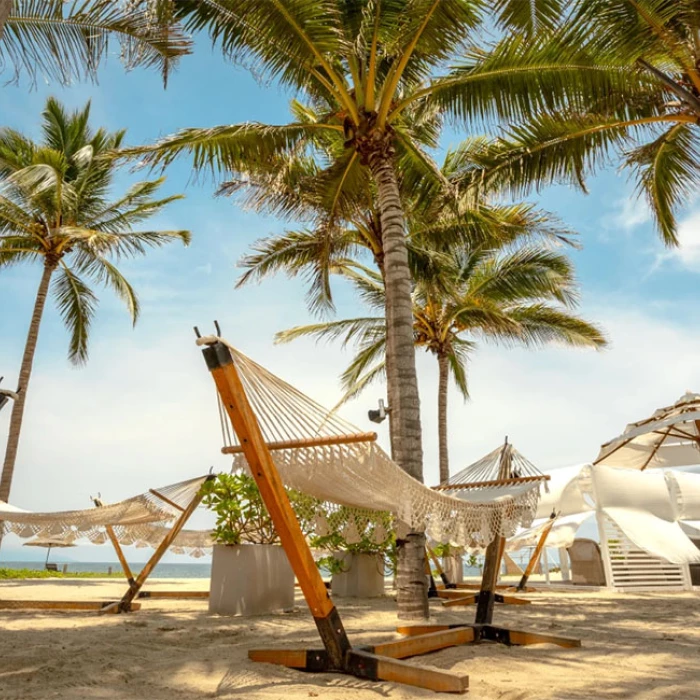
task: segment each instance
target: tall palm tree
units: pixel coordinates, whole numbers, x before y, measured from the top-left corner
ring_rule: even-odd
[[[342,134],[346,149],[327,167],[339,184],[362,168],[369,168],[376,190],[381,221],[386,280],[387,372],[392,412],[392,439],[395,461],[414,477],[423,480],[420,414],[412,331],[411,281],[399,184],[402,159],[409,158],[422,164],[426,180],[438,181],[437,170],[421,149],[404,116],[409,112],[426,112],[479,124],[488,119],[512,122],[545,110],[579,108],[594,98],[600,101],[632,77],[623,72],[591,69],[592,60],[573,45],[539,40],[530,32],[500,41],[486,56],[482,42],[492,26],[522,28],[522,13],[513,1],[499,1],[493,14],[484,0],[242,0],[178,1],[175,16],[192,31],[207,31],[226,57],[251,63],[255,71],[304,94],[323,114],[316,120],[300,120],[284,125],[249,123],[211,128],[186,129],[150,147],[131,151],[153,165],[166,165],[183,153],[191,154],[195,169],[239,174],[282,151],[313,149],[317,135]],[[426,617],[427,599],[422,578],[422,559],[405,562],[400,554],[399,609],[403,617]],[[555,3],[544,0],[532,4],[536,14],[546,17]]]
[[[504,133],[498,143],[478,140],[463,145],[464,182],[508,184],[518,197],[531,188],[545,183],[566,181],[583,187],[584,177],[598,167],[608,165],[613,155],[621,156],[624,168],[629,171],[639,193],[648,203],[662,239],[667,246],[678,245],[676,218],[679,211],[697,193],[700,177],[700,9],[694,0],[578,0],[567,30],[569,41],[577,44],[603,66],[611,62],[617,63],[623,71],[640,79],[622,84],[612,100],[598,101],[559,113],[544,113]]]
[[[40,327],[47,298],[51,291],[70,336],[68,358],[77,365],[87,361],[89,330],[99,300],[88,282],[95,282],[109,288],[124,302],[134,323],[138,319],[139,305],[135,291],[114,263],[121,259],[145,255],[148,249],[177,241],[188,244],[190,237],[189,231],[134,231],[133,228],[182,196],[178,195],[157,199],[155,195],[164,179],[139,182],[115,200],[108,199],[117,167],[111,153],[122,145],[125,131],[110,133],[102,129],[94,130],[89,125],[90,105],[69,114],[54,98],[48,98],[42,117],[42,141],[36,142],[10,128],[0,129],[0,270],[16,264],[42,262],[42,271],[19,374],[18,395],[11,414],[8,439],[0,484],[0,500],[8,501],[14,471],[26,399]]]
[[[0,0],[0,67],[13,66],[15,79],[26,73],[31,79],[46,78],[67,84],[75,78],[95,77],[97,67],[112,45],[110,38],[120,43],[122,61],[128,70],[136,66],[157,67],[165,81],[180,57],[191,53],[191,41],[172,16],[171,0],[140,0],[133,2],[122,2],[115,0]]]
[[[469,397],[466,368],[468,359],[480,339],[509,345],[520,344],[530,347],[553,343],[577,347],[603,347],[606,343],[603,333],[595,326],[573,315],[568,309],[576,305],[577,295],[572,265],[567,257],[544,246],[521,242],[517,244],[460,248],[438,255],[432,266],[422,266],[426,273],[417,283],[413,291],[414,343],[434,355],[438,364],[438,422],[440,483],[449,479],[447,412],[448,383],[451,375],[464,399]],[[359,351],[342,376],[345,393],[342,403],[358,395],[373,381],[384,374],[386,339],[385,323],[381,313],[384,307],[384,286],[380,275],[373,271],[345,268],[341,273],[352,280],[362,298],[378,315],[301,326],[278,333],[277,340],[283,343],[305,335],[321,339],[342,339],[344,345],[356,343]]]

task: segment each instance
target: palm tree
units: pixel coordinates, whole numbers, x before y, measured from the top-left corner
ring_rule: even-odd
[[[603,347],[606,343],[603,333],[593,325],[572,314],[568,309],[576,304],[577,297],[572,265],[567,257],[542,245],[522,243],[454,249],[446,254],[438,254],[433,266],[423,266],[428,274],[418,281],[413,291],[414,343],[434,355],[438,364],[438,420],[440,483],[449,479],[447,415],[448,382],[451,375],[465,400],[469,397],[466,370],[467,362],[479,339],[500,343],[519,344],[531,347],[554,343],[577,347]],[[385,323],[381,313],[384,307],[384,286],[380,275],[372,271],[346,268],[342,273],[352,281],[363,299],[377,315],[302,326],[280,332],[277,337],[278,342],[286,342],[302,336],[310,336],[320,339],[342,339],[344,344],[357,343],[359,350],[342,376],[344,395],[342,403],[358,395],[373,381],[384,374],[386,341]]]
[[[159,68],[165,83],[169,73],[180,57],[191,52],[191,42],[173,18],[170,0],[140,0],[136,2],[120,2],[113,0],[0,0],[0,66],[11,65],[15,72],[15,79],[26,73],[33,81],[40,77],[68,83],[74,78],[95,77],[97,67],[110,48],[110,36],[120,43],[122,60],[128,70],[138,65]]]
[[[18,395],[11,414],[7,446],[0,484],[0,500],[8,501],[16,459],[25,404],[41,322],[50,290],[70,335],[68,358],[77,365],[87,362],[89,330],[99,300],[89,285],[91,281],[112,289],[125,304],[134,323],[139,316],[139,303],[134,290],[114,264],[121,259],[145,255],[148,249],[180,240],[186,245],[191,237],[188,231],[132,231],[134,227],[182,196],[176,195],[158,199],[154,198],[164,179],[139,182],[114,201],[108,198],[117,167],[111,153],[122,145],[125,131],[110,133],[102,129],[94,130],[89,126],[90,105],[69,114],[54,98],[48,98],[43,114],[41,142],[34,142],[19,132],[8,128],[0,129],[0,269],[22,263],[42,262],[42,274],[37,293],[19,374]]]
[[[582,107],[594,97],[600,101],[634,77],[624,72],[592,69],[592,60],[577,47],[554,40],[539,40],[531,31],[499,41],[487,55],[479,44],[492,26],[523,28],[523,14],[516,1],[497,2],[494,15],[481,0],[298,0],[218,0],[214,2],[177,2],[175,16],[191,31],[207,31],[226,58],[250,62],[256,71],[300,92],[318,108],[320,119],[299,119],[285,126],[248,123],[210,128],[186,129],[150,147],[133,150],[130,155],[144,157],[147,164],[165,166],[181,154],[191,154],[195,170],[240,174],[282,152],[307,150],[323,160],[314,144],[323,135],[342,135],[345,148],[333,162],[325,162],[326,172],[334,175],[339,188],[361,168],[368,168],[376,188],[382,231],[386,286],[387,372],[392,414],[391,430],[395,461],[408,472],[422,481],[421,426],[412,329],[411,279],[399,185],[402,161],[409,159],[423,167],[425,181],[439,182],[439,174],[407,124],[406,113],[427,113],[473,123],[501,119],[513,123],[538,112]],[[403,617],[424,617],[428,614],[421,559],[405,562],[400,554],[400,572],[410,565],[411,573],[399,574],[399,611]],[[560,2],[533,2],[536,24],[551,25],[551,9]],[[531,25],[530,11],[524,24]]]
[[[534,186],[564,181],[583,187],[584,178],[597,167],[609,164],[613,154],[622,156],[624,166],[631,174],[638,192],[648,203],[662,239],[667,246],[678,245],[676,215],[696,192],[700,182],[700,10],[693,0],[578,0],[568,31],[569,41],[577,44],[603,66],[613,61],[623,71],[640,79],[622,84],[618,92],[603,104],[594,100],[580,108],[557,113],[545,113],[506,132],[497,144],[477,140],[463,145],[464,182],[508,184],[518,197]]]

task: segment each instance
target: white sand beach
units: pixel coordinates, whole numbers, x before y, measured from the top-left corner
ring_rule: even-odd
[[[257,698],[300,700],[314,697],[365,700],[438,697],[430,691],[386,683],[375,684],[336,674],[314,675],[248,661],[247,651],[252,648],[316,647],[320,643],[302,598],[298,596],[295,612],[251,618],[230,618],[208,615],[206,600],[145,600],[139,613],[99,616],[89,613],[18,611],[0,611],[0,699],[5,700],[60,698],[75,700],[197,700],[201,698]],[[700,686],[700,611],[698,593],[634,594],[548,592],[528,594],[533,605],[498,607],[494,620],[513,627],[580,637],[581,649],[564,649],[549,645],[510,648],[493,644],[457,647],[413,659],[414,663],[469,674],[471,700],[578,700],[589,699],[690,700],[697,697]],[[123,593],[123,582],[110,580],[66,580],[58,581],[7,581],[0,583],[1,599],[106,599]],[[336,601],[353,644],[395,639],[395,603],[391,598],[372,600],[349,599]],[[207,590],[208,579],[160,580],[149,583],[150,590]],[[472,619],[474,608],[444,609],[437,603],[430,604],[435,621]]]

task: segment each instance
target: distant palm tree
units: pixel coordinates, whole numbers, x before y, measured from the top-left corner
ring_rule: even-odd
[[[464,182],[506,184],[519,196],[531,189],[550,182],[569,182],[583,187],[584,177],[595,168],[609,165],[613,154],[620,155],[635,181],[638,193],[646,198],[663,242],[669,246],[678,245],[676,217],[681,208],[697,195],[700,183],[700,8],[696,0],[576,0],[567,29],[569,42],[579,46],[605,71],[615,63],[617,72],[637,76],[639,80],[622,82],[603,102],[596,100],[561,111],[545,111],[502,134],[497,143],[477,139],[463,145]]]
[[[413,293],[413,334],[416,347],[424,348],[436,357],[439,371],[438,392],[438,420],[440,483],[449,479],[447,413],[448,382],[450,374],[464,398],[468,398],[466,364],[479,339],[512,345],[521,344],[530,347],[553,343],[582,347],[604,347],[607,341],[600,329],[572,314],[568,309],[576,304],[576,286],[572,265],[567,257],[544,246],[522,243],[514,245],[478,246],[471,249],[462,248],[434,256],[433,264],[422,268],[428,273],[416,283]],[[277,333],[277,341],[286,342],[305,335],[321,339],[342,339],[344,345],[356,343],[360,350],[342,376],[345,393],[342,403],[356,396],[373,381],[384,374],[386,341],[385,321],[381,313],[384,307],[384,286],[380,275],[371,271],[346,268],[342,273],[354,283],[363,299],[379,315],[301,326]]]
[[[94,77],[101,60],[107,54],[111,39],[120,43],[122,61],[128,69],[138,66],[157,67],[166,83],[169,72],[180,57],[191,53],[191,41],[171,15],[173,8],[169,0],[141,0],[126,2],[115,0],[0,0],[0,67],[13,66],[16,79],[26,73],[31,79],[46,78],[69,84],[74,78]]]
[[[69,358],[75,365],[87,361],[89,331],[98,300],[87,281],[92,281],[112,289],[125,304],[134,322],[138,318],[139,306],[135,291],[114,264],[120,259],[145,255],[148,249],[176,241],[189,243],[189,231],[132,231],[134,227],[182,196],[154,199],[164,179],[137,183],[116,200],[108,199],[117,167],[110,153],[121,146],[125,133],[91,129],[89,125],[90,106],[68,114],[56,99],[49,98],[43,111],[42,140],[37,143],[11,128],[0,129],[0,270],[16,264],[41,262],[43,270],[37,294],[19,374],[19,395],[14,403],[10,421],[8,440],[0,483],[0,500],[8,501],[15,464],[26,398],[39,331],[46,301],[53,280],[52,292],[62,318],[70,333]]]

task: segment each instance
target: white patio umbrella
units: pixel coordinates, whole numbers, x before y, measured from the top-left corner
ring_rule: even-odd
[[[35,537],[35,538],[24,543],[23,546],[47,547],[47,553],[45,567],[48,562],[51,548],[59,548],[76,547],[75,543],[69,539],[53,538],[46,537],[46,538]]]
[[[623,434],[604,444],[593,464],[642,470],[655,468],[688,466],[700,464],[700,394],[688,392],[672,405],[655,411],[649,418],[628,425]]]

